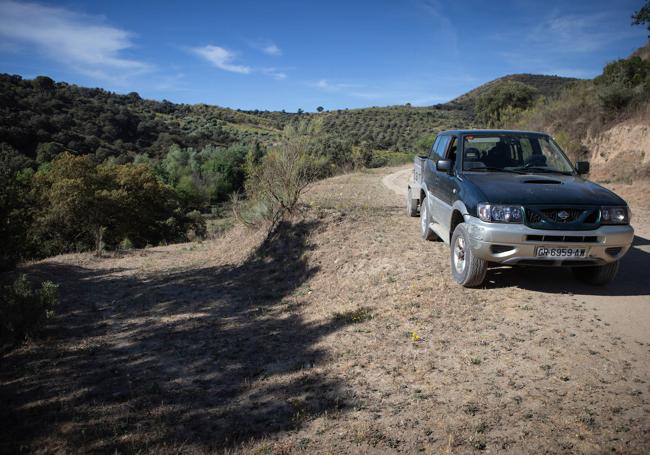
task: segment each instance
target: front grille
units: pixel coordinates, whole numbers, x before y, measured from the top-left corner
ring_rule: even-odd
[[[561,223],[568,223],[576,221],[585,210],[570,208],[565,209],[544,209],[540,210],[541,214],[546,218],[554,222]]]
[[[525,208],[526,225],[536,229],[557,229],[584,230],[597,229],[599,222],[599,211],[597,207],[543,206],[529,206]]]
[[[542,220],[542,216],[538,213],[531,210],[527,208],[526,210],[526,214],[527,220],[531,223],[540,223]]]

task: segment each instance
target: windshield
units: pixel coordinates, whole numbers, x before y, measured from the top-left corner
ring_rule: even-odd
[[[464,137],[463,144],[463,169],[471,171],[500,171],[554,173],[561,173],[572,174],[574,168],[556,143],[547,136],[540,135],[514,134],[504,135],[469,135]]]

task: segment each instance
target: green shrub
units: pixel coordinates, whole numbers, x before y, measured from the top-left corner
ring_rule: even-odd
[[[598,96],[601,104],[604,110],[609,113],[622,111],[631,102],[634,97],[634,92],[632,88],[624,85],[621,83],[617,83],[612,85],[606,85],[599,87],[599,91]]]
[[[501,81],[492,87],[478,98],[476,105],[476,117],[481,123],[490,127],[499,127],[510,126],[514,120],[519,114],[533,105],[535,99],[539,96],[539,92],[533,87],[517,81]]]
[[[36,336],[45,323],[53,314],[54,308],[58,302],[58,286],[49,281],[42,282],[39,290],[34,290],[24,273],[13,284],[3,286],[0,298],[0,342],[19,342]]]

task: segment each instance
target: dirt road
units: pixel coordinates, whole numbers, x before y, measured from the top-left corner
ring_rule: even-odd
[[[529,287],[542,293],[549,292],[557,295],[561,301],[568,303],[576,297],[596,311],[597,317],[601,318],[605,324],[610,325],[618,334],[641,347],[640,352],[648,351],[642,347],[650,344],[650,227],[646,221],[647,208],[631,204],[633,213],[637,215],[634,225],[636,235],[633,247],[624,258],[619,275],[615,283],[605,288],[594,288],[577,285],[565,271],[539,269],[521,274],[522,287]],[[406,168],[389,174],[382,179],[382,184],[402,197],[406,195],[407,182],[411,176],[411,168]],[[644,189],[628,189],[623,189],[624,193],[632,191],[645,193]],[[517,277],[517,270],[512,270],[513,280]]]
[[[217,240],[153,248],[99,258],[84,254],[55,257],[26,267],[26,271],[60,282],[62,301],[43,339],[0,354],[0,453],[32,452],[279,453],[355,454],[378,453],[648,453],[650,449],[650,345],[627,336],[593,302],[648,301],[647,252],[638,248],[624,268],[624,278],[605,290],[581,287],[566,273],[492,269],[484,289],[464,289],[451,281],[447,246],[419,239],[416,219],[405,216],[404,197],[389,190],[381,181],[398,183],[408,172],[403,169],[383,169],[335,177],[315,184],[304,198],[304,213],[265,239],[263,232],[237,227]],[[638,196],[634,204],[645,205],[646,197]]]

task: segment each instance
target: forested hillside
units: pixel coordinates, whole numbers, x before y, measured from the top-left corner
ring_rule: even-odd
[[[143,100],[135,91],[124,96],[96,88],[83,88],[41,76],[29,81],[18,76],[0,75],[0,142],[39,163],[48,162],[64,150],[79,155],[93,154],[99,162],[112,157],[119,163],[131,162],[138,155],[145,154],[152,158],[162,158],[173,147],[201,149],[207,146],[270,144],[287,124],[300,120],[320,119],[323,133],[334,135],[349,147],[354,145],[376,150],[412,152],[418,139],[444,129],[471,126],[477,99],[492,88],[506,81],[517,81],[531,86],[542,96],[554,96],[573,79],[554,76],[526,75],[510,75],[483,85],[448,103],[427,108],[406,106],[330,111],[316,114],[257,111],[241,111],[214,106],[177,104],[166,101]]]
[[[103,90],[79,87],[42,76],[31,80],[24,80],[18,76],[0,75],[0,141],[12,147],[27,157],[35,159],[40,163],[48,161],[65,150],[78,154],[94,154],[99,161],[113,156],[120,162],[131,161],[136,154],[146,153],[153,157],[161,157],[171,145],[199,148],[209,145],[226,146],[235,143],[247,143],[266,140],[283,127],[283,122],[219,107],[202,105],[187,105],[145,100],[136,93],[120,95]]]
[[[206,235],[204,214],[220,215],[221,205],[237,192],[245,197],[258,186],[253,182],[246,184],[247,177],[266,178],[260,169],[269,166],[281,174],[282,144],[296,144],[306,155],[302,164],[311,178],[322,178],[343,170],[406,163],[415,153],[428,149],[438,131],[454,128],[524,125],[554,130],[554,126],[522,120],[538,118],[536,112],[588,83],[566,78],[523,74],[507,76],[485,84],[451,102],[429,107],[397,106],[307,113],[299,112],[242,111],[202,104],[192,105],[142,99],[136,92],[122,95],[95,88],[83,88],[41,76],[31,80],[0,74],[0,161],[2,237],[10,240],[0,259],[0,267],[11,267],[18,258],[40,257],[70,251],[110,249],[172,242]],[[257,213],[268,213],[270,200],[254,208]],[[278,175],[267,175],[269,185],[275,185]],[[573,144],[565,141],[570,151]]]

